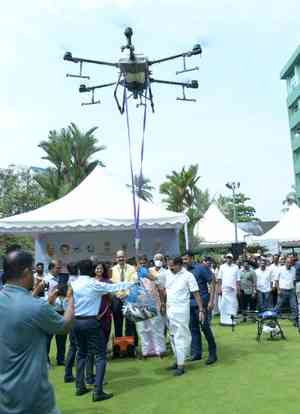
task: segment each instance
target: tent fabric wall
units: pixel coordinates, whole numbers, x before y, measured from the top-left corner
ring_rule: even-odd
[[[68,232],[41,234],[36,237],[35,246],[35,255],[36,262],[42,262],[47,266],[52,259],[57,259],[61,261],[74,262],[83,259],[94,257],[99,260],[110,261],[112,257],[118,249],[124,249],[127,253],[127,257],[135,256],[135,250],[133,238],[133,230],[115,231],[104,231],[99,232],[84,232],[80,233]],[[166,255],[175,255],[179,254],[179,243],[178,239],[179,235],[177,229],[144,229],[141,234],[142,238],[141,252],[147,254],[149,258],[153,257],[155,253],[161,252]],[[68,254],[64,256],[61,247],[63,244],[69,247],[65,249]]]

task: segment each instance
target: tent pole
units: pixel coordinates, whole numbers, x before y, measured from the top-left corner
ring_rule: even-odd
[[[184,225],[184,229],[185,241],[185,246],[187,252],[189,249],[189,241],[188,228],[188,224],[187,221]]]

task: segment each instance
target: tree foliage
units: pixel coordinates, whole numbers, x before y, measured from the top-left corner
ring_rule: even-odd
[[[43,190],[35,180],[34,175],[31,168],[18,168],[12,165],[7,168],[0,170],[0,216],[1,218],[23,213],[37,208],[47,203],[47,198]],[[20,244],[25,249],[33,252],[33,242],[31,237],[8,235],[0,235],[0,255],[4,254],[7,247],[13,244]]]
[[[257,210],[252,206],[247,203],[252,199],[243,193],[237,193],[235,199],[236,206],[237,222],[246,222],[258,220],[255,216]],[[220,209],[226,217],[226,218],[232,222],[234,222],[234,202],[233,197],[224,196],[220,194],[217,200],[217,204]]]
[[[39,147],[47,154],[41,158],[50,162],[51,165],[44,173],[37,175],[36,180],[44,190],[48,196],[50,200],[54,200],[64,195],[80,184],[83,179],[92,172],[97,165],[104,166],[102,162],[98,160],[93,160],[93,156],[97,153],[104,150],[105,146],[101,146],[97,145],[97,139],[94,134],[98,127],[94,127],[85,132],[80,130],[73,122],[67,128],[63,128],[59,131],[53,130],[49,132],[48,139],[40,142]]]
[[[31,168],[17,168],[12,165],[7,168],[0,170],[0,217],[2,218],[26,212],[38,208],[47,202],[46,196],[39,184],[35,180]]]
[[[197,163],[188,167],[189,168],[184,167],[178,172],[173,170],[170,174],[166,176],[166,181],[161,184],[160,188],[160,192],[164,197],[162,201],[167,205],[167,209],[176,212],[185,212],[189,218],[189,238],[192,245],[197,244],[197,240],[194,240],[193,231],[195,225],[203,216],[203,215],[208,208],[211,202],[209,192],[207,189],[203,191],[199,188],[198,184],[201,177],[198,174],[199,167]],[[181,235],[181,249],[183,249],[183,235]]]
[[[151,180],[148,178],[144,176],[141,177],[141,182],[140,180],[140,176],[136,174],[134,176],[134,189],[137,196],[141,199],[147,202],[152,202],[153,200],[153,192],[156,188],[151,185]],[[130,184],[126,184],[127,188],[132,189],[132,185]]]

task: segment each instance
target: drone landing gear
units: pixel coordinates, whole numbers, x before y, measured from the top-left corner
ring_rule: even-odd
[[[183,69],[179,71],[176,71],[176,75],[188,72],[199,70],[199,68],[200,67],[196,66],[192,68],[187,68],[186,65],[186,55],[184,55],[183,58]]]
[[[185,88],[187,87],[183,86],[182,87],[182,97],[178,97],[175,99],[179,101],[192,102],[197,102],[197,100],[193,98],[187,98],[185,92]]]
[[[91,101],[89,102],[82,102],[81,105],[84,106],[92,105],[96,104],[100,104],[102,102],[99,100],[95,101],[94,92],[94,88],[92,91]]]
[[[90,78],[89,76],[83,75],[82,74],[83,63],[84,62],[80,61],[80,69],[79,74],[69,74],[71,73],[66,74],[66,77],[78,78],[87,79],[89,80]]]

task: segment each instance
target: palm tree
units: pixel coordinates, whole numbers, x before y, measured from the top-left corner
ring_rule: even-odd
[[[104,166],[102,162],[98,160],[92,160],[93,156],[100,151],[104,150],[106,146],[97,146],[97,139],[94,134],[98,127],[94,127],[85,132],[80,130],[73,122],[67,128],[63,128],[58,132],[55,130],[50,131],[47,140],[41,141],[39,147],[43,149],[46,154],[43,158],[48,161],[53,165],[40,174],[36,178],[36,180],[46,192],[50,200],[55,200],[68,192],[80,184],[80,183],[97,165]]]
[[[166,204],[169,210],[177,212],[181,212],[193,206],[193,204],[198,191],[197,184],[200,178],[198,175],[198,164],[194,165],[191,165],[187,170],[184,166],[179,173],[173,170],[171,174],[166,176],[167,180],[160,185],[160,193],[166,196],[162,201]]]
[[[151,184],[151,180],[142,175],[141,178],[138,174],[134,174],[134,186],[136,195],[141,199],[147,202],[152,202],[153,200],[153,196],[152,192],[156,189]],[[126,184],[127,188],[132,188],[132,185]]]
[[[162,201],[167,205],[167,209],[176,212],[185,212],[189,218],[189,238],[192,243],[196,240],[193,239],[193,230],[196,223],[203,215],[209,206],[210,202],[210,196],[208,190],[202,191],[198,186],[198,182],[200,178],[198,171],[199,166],[196,164],[187,168],[183,167],[180,172],[173,171],[166,177],[167,179],[160,187],[160,193],[166,197]],[[181,230],[180,241],[181,250],[184,250],[184,238],[183,233]]]

